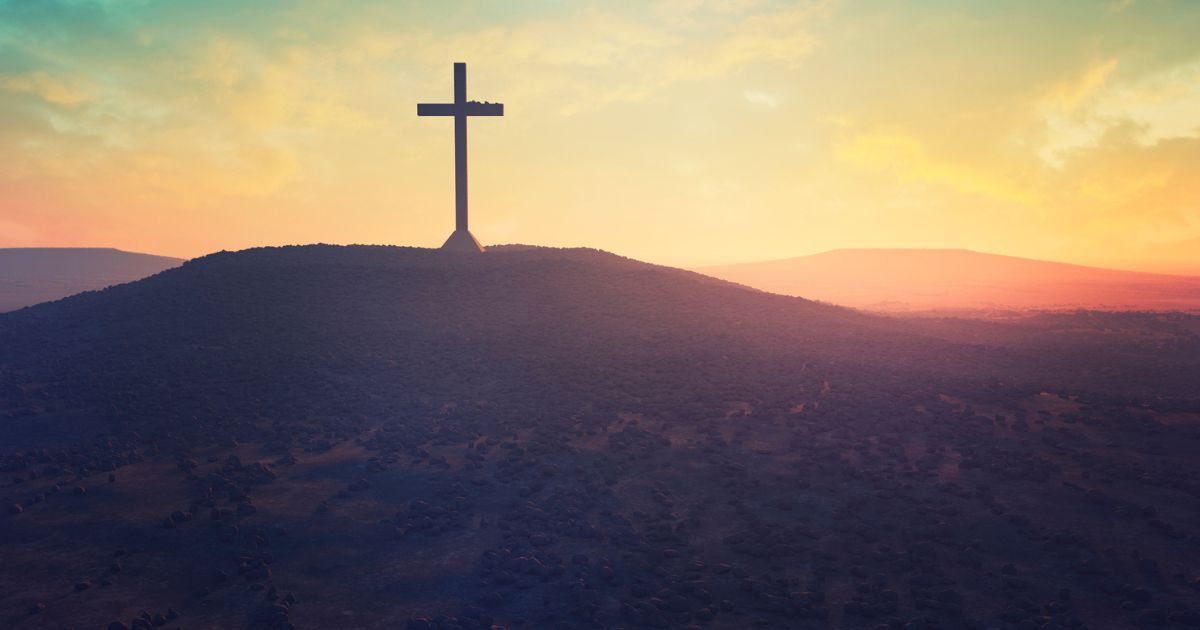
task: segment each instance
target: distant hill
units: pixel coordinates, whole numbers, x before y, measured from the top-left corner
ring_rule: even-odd
[[[43,302],[60,299],[81,292],[133,281],[179,265],[184,261],[176,258],[128,252],[110,248],[0,248],[0,313]]]
[[[774,293],[799,296],[857,308],[887,311],[1005,309],[1200,310],[1200,277],[1120,271],[961,250],[939,249],[844,249],[808,256],[773,261],[698,268],[701,273]]]

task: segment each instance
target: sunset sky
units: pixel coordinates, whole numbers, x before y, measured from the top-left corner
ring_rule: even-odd
[[[260,245],[317,242],[439,246],[453,228],[453,145],[450,119],[416,117],[416,103],[452,100],[451,62],[468,62],[468,97],[505,103],[505,117],[470,122],[472,230],[483,242],[595,247],[657,263],[695,265],[782,258],[846,247],[949,247],[1130,269],[1200,273],[1200,4],[1190,0],[1040,1],[955,0],[787,2],[743,0],[416,2],[76,1],[0,0],[0,246],[104,246],[184,257]]]

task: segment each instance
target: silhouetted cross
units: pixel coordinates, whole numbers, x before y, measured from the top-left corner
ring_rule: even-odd
[[[456,218],[456,232],[462,231],[469,235],[468,224],[467,163],[467,116],[503,116],[503,104],[472,101],[466,99],[466,63],[456,62],[454,66],[454,103],[425,104],[417,104],[418,116],[454,116],[455,146]],[[448,247],[456,236],[452,235],[446,243]]]

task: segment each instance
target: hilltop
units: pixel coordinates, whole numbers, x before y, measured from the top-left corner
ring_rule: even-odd
[[[10,311],[30,305],[59,299],[82,292],[140,279],[182,264],[182,259],[123,251],[111,248],[0,248],[0,312]]]
[[[544,628],[949,627],[1126,627],[1146,623],[1198,623],[1200,398],[1200,319],[1182,314],[1076,313],[1032,317],[1015,323],[885,317],[763,291],[593,250],[499,247],[471,257],[415,248],[304,246],[216,253],[134,282],[0,315],[1,502],[0,539],[11,542],[0,568],[0,626],[19,628],[161,623],[170,627]]]
[[[953,249],[841,249],[814,255],[780,260],[698,268],[698,272],[774,293],[796,295],[856,308],[895,312],[942,310],[1061,310],[1086,309],[1115,310],[1200,311],[1200,277],[1121,271]]]

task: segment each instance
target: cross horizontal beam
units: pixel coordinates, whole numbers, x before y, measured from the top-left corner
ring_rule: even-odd
[[[474,101],[467,101],[462,107],[461,113],[457,103],[425,103],[417,105],[418,116],[455,116],[460,114],[468,116],[504,116],[503,103],[482,103]]]

